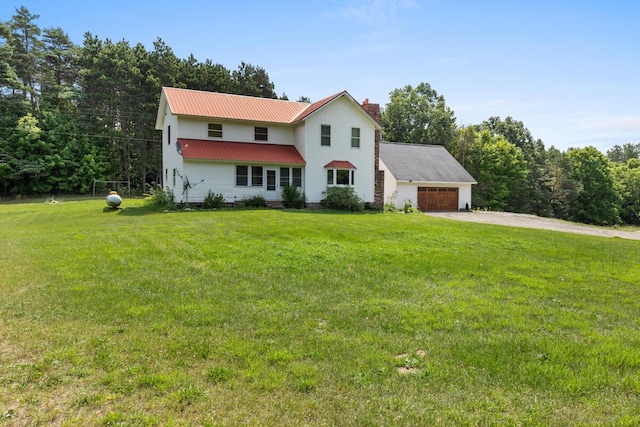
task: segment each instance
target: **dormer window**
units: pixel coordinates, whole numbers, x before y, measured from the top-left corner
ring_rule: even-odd
[[[218,138],[222,138],[222,124],[213,123],[209,123],[208,126],[208,135],[209,137]]]

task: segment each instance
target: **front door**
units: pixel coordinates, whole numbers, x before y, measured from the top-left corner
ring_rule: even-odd
[[[266,169],[266,185],[265,200],[278,200],[278,192],[277,181],[276,170],[270,169]]]

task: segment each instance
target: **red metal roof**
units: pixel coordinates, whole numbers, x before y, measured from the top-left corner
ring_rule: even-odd
[[[208,117],[271,123],[292,123],[294,119],[313,104],[272,99],[202,91],[164,87],[163,91],[172,114],[201,117]]]
[[[341,169],[357,169],[351,162],[347,161],[338,160],[334,160],[324,166],[324,168]]]
[[[225,161],[248,162],[263,163],[304,165],[305,161],[297,150],[294,145],[282,145],[262,143],[250,143],[226,141],[190,139],[179,138],[178,142],[180,146],[182,155],[186,159],[211,160]]]

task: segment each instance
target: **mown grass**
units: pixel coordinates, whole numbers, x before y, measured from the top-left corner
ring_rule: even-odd
[[[450,221],[420,215],[370,214],[257,210],[153,213],[136,200],[125,200],[122,211],[104,210],[102,199],[56,203],[0,204],[0,352],[0,424],[22,425],[448,425],[639,425],[640,421],[640,242]]]

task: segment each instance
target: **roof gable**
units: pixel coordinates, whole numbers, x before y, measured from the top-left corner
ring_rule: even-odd
[[[380,158],[395,178],[399,181],[430,182],[465,183],[477,183],[474,179],[443,146],[414,144],[392,143],[380,142]]]

